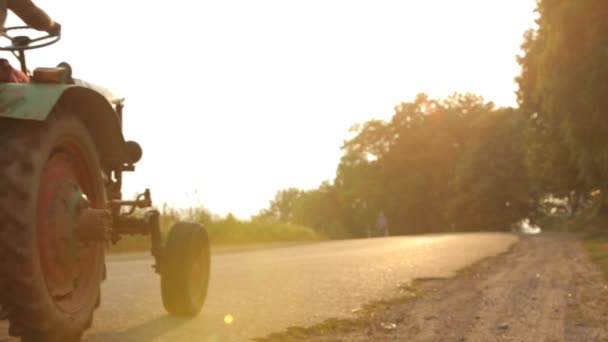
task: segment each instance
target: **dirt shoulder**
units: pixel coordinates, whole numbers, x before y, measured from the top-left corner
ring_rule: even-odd
[[[365,307],[356,318],[347,320],[331,320],[310,328],[295,328],[260,339],[264,341],[303,340],[312,341],[492,341],[608,341],[608,287],[603,279],[600,271],[590,260],[577,235],[547,234],[525,236],[508,252],[498,257],[485,260],[465,270],[454,278],[420,280],[408,287],[403,287],[403,296],[383,302],[373,303]]]

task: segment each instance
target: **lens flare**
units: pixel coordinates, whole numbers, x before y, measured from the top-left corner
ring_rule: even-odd
[[[225,324],[229,325],[233,323],[234,319],[232,315],[228,314],[224,316],[224,320]]]

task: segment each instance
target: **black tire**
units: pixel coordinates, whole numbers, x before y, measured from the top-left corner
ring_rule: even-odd
[[[171,314],[179,316],[193,316],[199,313],[204,303],[207,293],[210,270],[210,251],[208,235],[204,227],[194,223],[178,222],[171,228],[162,254],[161,265],[161,291],[164,307]]]
[[[78,253],[71,249],[69,255],[65,247],[74,241],[57,234],[67,230],[62,221],[57,219],[67,217],[60,205],[63,192],[55,190],[61,185],[72,184],[86,194],[94,208],[103,208],[106,204],[105,191],[98,154],[94,142],[85,126],[73,115],[56,110],[47,122],[25,122],[8,120],[0,122],[0,280],[0,302],[7,308],[11,335],[21,337],[23,341],[52,342],[67,342],[80,341],[82,334],[90,325],[94,311],[99,302],[100,285],[105,273],[105,247],[103,243],[93,243],[77,247]]]

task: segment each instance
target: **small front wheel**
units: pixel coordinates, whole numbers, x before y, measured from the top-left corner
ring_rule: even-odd
[[[160,267],[161,285],[161,291],[164,307],[171,314],[181,316],[193,316],[199,313],[205,300],[208,288],[210,269],[210,251],[208,234],[204,227],[195,223],[178,222],[170,229],[162,255],[162,259]]]

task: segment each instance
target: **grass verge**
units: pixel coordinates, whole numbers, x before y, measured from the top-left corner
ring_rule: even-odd
[[[586,248],[590,254],[591,260],[598,265],[604,274],[604,278],[608,281],[608,232],[598,232],[590,235],[585,239],[583,243]]]
[[[161,224],[162,234],[166,237],[172,225],[179,221],[197,222],[205,226],[210,236],[210,242],[212,246],[240,245],[280,242],[313,241],[325,239],[310,228],[293,224],[261,220],[247,221],[241,221],[229,216],[223,219],[212,219],[210,215],[203,211],[194,211],[183,213],[169,211],[161,216]],[[110,247],[109,253],[123,253],[148,251],[150,247],[150,236],[137,236],[124,236],[117,244]]]
[[[583,213],[571,218],[561,218],[548,216],[539,219],[538,224],[544,231],[571,232],[588,232],[593,233],[602,231],[608,222],[608,214],[595,214]]]

